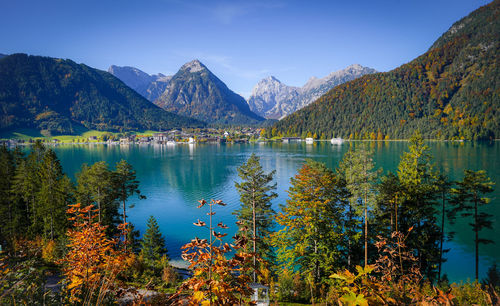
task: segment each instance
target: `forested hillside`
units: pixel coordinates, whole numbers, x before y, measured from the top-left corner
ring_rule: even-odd
[[[499,54],[500,30],[499,17],[500,1],[495,1],[480,8],[456,23],[432,45],[429,51],[412,61],[388,72],[368,75],[336,87],[310,105],[278,122],[273,129],[273,133],[277,134],[299,136],[314,135],[325,138],[339,136],[344,138],[383,139],[407,138],[418,128],[425,137],[440,139],[489,139],[498,138],[500,134],[500,87]]]
[[[68,60],[22,54],[15,54],[0,59],[0,130],[12,130],[22,128],[31,128],[41,131],[43,135],[73,134],[77,128],[83,126],[89,129],[116,131],[151,129],[157,130],[189,126],[203,126],[200,121],[176,115],[163,110],[154,105],[131,89],[118,79],[108,73]]]

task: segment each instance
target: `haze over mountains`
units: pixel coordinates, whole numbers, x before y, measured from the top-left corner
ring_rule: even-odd
[[[154,105],[109,73],[67,60],[22,54],[14,54],[0,59],[0,130],[33,129],[38,131],[45,135],[73,134],[82,128],[113,131],[148,130],[162,130],[192,126],[205,126],[202,122],[170,113]]]
[[[133,89],[147,99],[152,102],[158,98],[165,91],[166,87],[172,76],[167,76],[160,73],[155,75],[150,75],[134,67],[126,66],[117,66],[113,65],[109,67],[108,72],[112,74],[116,77],[123,81],[126,85]]]
[[[377,73],[373,68],[364,67],[358,64],[354,64],[342,70],[334,72],[323,78],[311,77],[303,87],[286,86],[273,76],[268,77],[260,81],[254,88],[248,102],[250,109],[259,115],[271,119],[280,119],[311,103],[320,97],[329,90],[338,85],[352,80],[367,74]]]
[[[500,39],[500,1],[495,1],[478,9],[456,23],[434,43],[428,51],[416,59],[389,72],[367,75],[334,88],[313,103],[279,121],[275,126],[276,130],[284,135],[294,135],[315,134],[326,138],[334,136],[379,139],[409,138],[415,130],[420,130],[425,137],[437,139],[494,139],[500,137]]]

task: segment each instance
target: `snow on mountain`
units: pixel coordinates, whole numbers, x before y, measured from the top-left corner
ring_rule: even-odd
[[[334,87],[362,76],[366,74],[376,73],[377,71],[371,68],[365,67],[358,64],[354,64],[342,70],[330,73],[328,76],[321,78],[313,77],[308,80],[305,85],[299,88],[285,85],[274,77],[268,77],[262,80],[253,88],[252,95],[249,97],[248,102],[250,109],[259,115],[269,119],[280,119],[313,102]]]

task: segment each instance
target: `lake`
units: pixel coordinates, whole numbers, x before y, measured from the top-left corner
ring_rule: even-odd
[[[239,196],[234,186],[235,181],[238,181],[237,168],[248,159],[251,153],[256,153],[261,159],[261,164],[266,171],[276,170],[277,192],[279,196],[273,202],[275,209],[279,211],[279,204],[285,203],[291,179],[307,157],[324,163],[331,168],[335,168],[351,144],[357,145],[361,142],[346,142],[341,145],[333,145],[328,142],[317,142],[311,144],[295,143],[205,144],[181,144],[173,146],[149,145],[56,145],[55,150],[61,161],[64,171],[73,178],[82,163],[90,164],[103,160],[112,166],[121,159],[127,160],[136,169],[141,191],[148,198],[144,200],[132,199],[128,203],[136,205],[128,211],[129,219],[142,233],[145,229],[146,221],[150,215],[155,216],[166,239],[170,258],[174,262],[180,263],[180,247],[196,236],[207,237],[207,232],[193,225],[197,219],[206,219],[206,209],[197,209],[199,199],[221,199],[228,205],[224,207],[217,207],[216,222],[222,221],[230,227],[228,238],[236,231],[235,219],[232,212],[239,207]],[[485,169],[493,181],[500,182],[500,141],[488,143],[428,142],[437,167],[444,172],[452,179],[462,179],[464,169],[480,170]],[[443,267],[444,271],[452,281],[474,279],[474,253],[473,232],[468,224],[470,220],[459,220],[456,224],[446,226],[456,232],[455,238],[444,247],[452,249],[446,256],[448,260]],[[374,158],[377,167],[382,167],[384,171],[395,171],[400,160],[400,155],[407,149],[408,143],[403,141],[370,142],[375,153]],[[494,262],[500,262],[500,240],[494,230],[484,230],[481,235],[485,238],[493,240],[496,244],[480,245],[480,278],[484,277],[487,270]],[[493,199],[487,211],[494,216],[494,229],[498,229],[498,219],[500,215],[499,196],[499,187],[489,196]]]

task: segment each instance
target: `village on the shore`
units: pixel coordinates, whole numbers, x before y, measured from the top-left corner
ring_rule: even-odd
[[[203,143],[237,143],[260,142],[275,141],[287,143],[289,142],[304,141],[309,144],[319,139],[311,137],[284,137],[281,135],[273,137],[263,128],[245,127],[243,128],[217,129],[217,128],[193,129],[175,129],[161,132],[137,133],[128,132],[122,133],[102,132],[97,135],[86,136],[62,136],[23,138],[12,138],[0,139],[0,145],[4,145],[12,147],[20,145],[28,145],[40,140],[47,145],[70,144],[98,144],[121,145],[144,144],[169,145]],[[333,144],[340,144],[345,140],[341,138],[333,138],[329,141]]]

